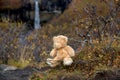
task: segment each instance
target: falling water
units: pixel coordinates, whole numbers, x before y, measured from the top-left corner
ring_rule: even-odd
[[[39,9],[38,0],[35,0],[35,15],[34,28],[36,29],[40,29],[41,28],[40,21]]]

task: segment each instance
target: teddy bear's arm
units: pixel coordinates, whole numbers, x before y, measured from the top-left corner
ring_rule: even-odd
[[[52,49],[51,53],[50,51],[50,56],[53,57],[57,56],[56,55],[56,50],[54,49]]]
[[[69,46],[67,46],[66,49],[68,53],[71,57],[75,56],[75,52],[73,48]]]

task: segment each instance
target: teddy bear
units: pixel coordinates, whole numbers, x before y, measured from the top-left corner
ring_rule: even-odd
[[[73,58],[75,56],[75,52],[73,48],[71,46],[67,45],[68,39],[67,37],[62,35],[57,35],[59,36],[54,36],[53,39],[53,48],[50,53],[50,56],[53,58],[48,58],[46,62],[50,67],[54,67],[58,65],[59,65],[62,61],[64,65],[67,66],[71,65],[73,62],[72,56]]]

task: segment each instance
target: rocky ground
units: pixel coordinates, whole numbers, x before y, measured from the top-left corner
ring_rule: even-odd
[[[1,69],[0,74],[0,80],[28,80],[30,76],[30,74],[31,76],[34,71],[31,67],[27,67],[23,69],[15,69],[15,67],[12,67],[7,65],[5,67]],[[3,65],[0,65],[1,68]],[[15,70],[12,69],[14,68]],[[9,70],[6,70],[7,69]]]
[[[54,77],[43,79],[42,78],[46,76],[47,76],[47,75],[46,71],[54,69],[49,67],[49,66],[44,67],[39,69],[39,68],[32,67],[28,66],[30,67],[26,67],[22,69],[16,69],[16,67],[5,65],[1,64],[3,65],[0,65],[0,80],[120,80],[120,70],[113,70],[115,71],[109,70],[97,71],[94,76],[93,78],[88,79],[84,79],[79,76],[81,75],[61,75]],[[40,78],[35,78],[38,77]],[[4,65],[4,69],[3,67]]]

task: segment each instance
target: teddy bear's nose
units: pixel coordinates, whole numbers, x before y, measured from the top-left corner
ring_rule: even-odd
[[[54,43],[54,47],[57,47],[58,44],[56,43]]]
[[[54,43],[54,48],[60,48],[62,46],[58,43]]]

